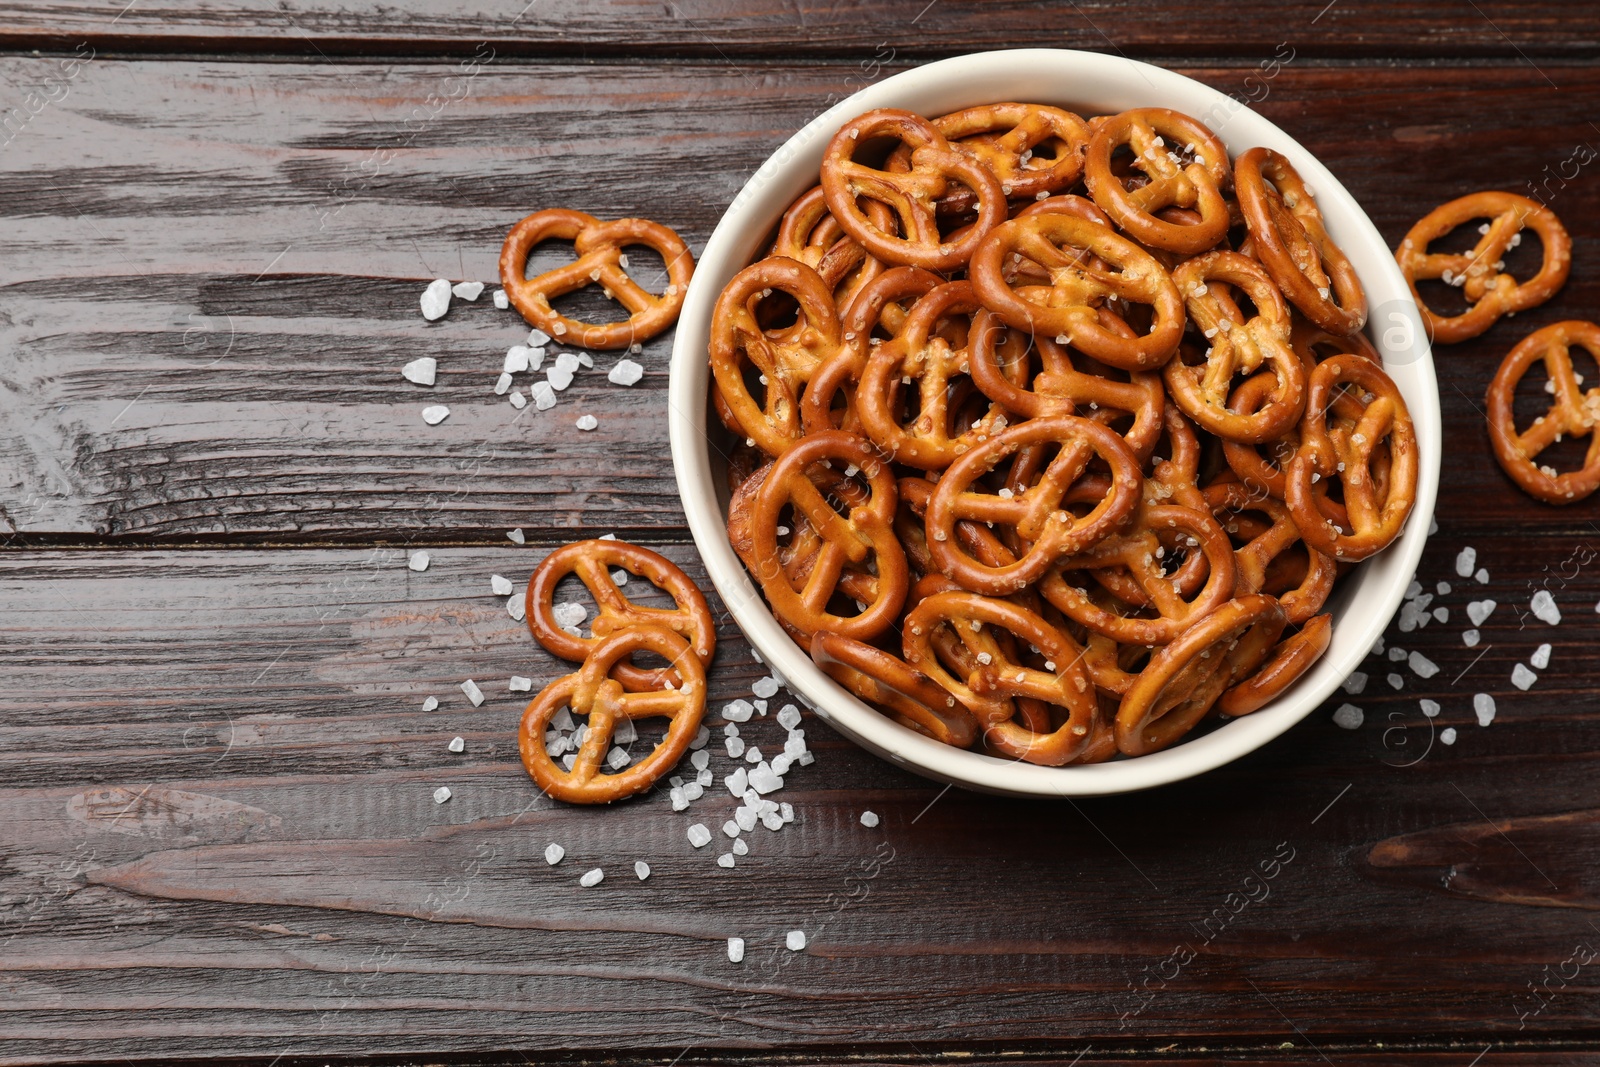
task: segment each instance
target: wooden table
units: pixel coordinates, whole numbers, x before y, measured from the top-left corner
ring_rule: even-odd
[[[231,1060],[320,1063],[381,1055],[401,1062],[836,1063],[1036,1062],[1550,1064],[1600,1059],[1600,938],[1599,503],[1552,510],[1515,493],[1490,458],[1480,404],[1499,356],[1536,325],[1593,315],[1600,294],[1599,9],[1555,2],[926,3],[329,0],[14,4],[13,8],[0,31],[3,120],[0,324],[0,1062]],[[482,298],[428,325],[416,301],[430,278],[493,280],[505,228],[537,206],[653,216],[699,247],[751,170],[831,98],[931,57],[1031,43],[1104,50],[1159,61],[1250,101],[1329,163],[1393,244],[1433,204],[1479,188],[1537,189],[1576,237],[1573,277],[1556,302],[1436,355],[1446,425],[1439,527],[1418,575],[1450,618],[1389,640],[1441,666],[1429,681],[1376,655],[1354,732],[1331,722],[1342,694],[1267,749],[1200,779],[1142,795],[1052,804],[950,792],[869,756],[806,715],[816,763],[789,776],[797,820],[726,870],[684,838],[690,822],[719,827],[734,805],[719,789],[682,814],[661,793],[605,811],[562,807],[535,791],[516,761],[514,673],[541,683],[561,671],[490,592],[492,573],[523,580],[551,545],[607,531],[657,547],[703,580],[678,504],[665,438],[666,336],[646,346],[644,380],[629,390],[585,370],[552,411],[517,413],[489,390],[520,323]],[[724,614],[713,702],[746,695],[763,672]],[[1468,602],[1498,600],[1476,649],[1462,644]],[[1545,641],[1551,666],[1526,693],[1509,676]],[[441,367],[431,391],[401,380],[399,366],[427,354]],[[1549,628],[1526,609],[1537,588],[1552,590],[1566,621]],[[1456,576],[1456,556],[1470,545],[1489,582]],[[770,715],[744,731],[759,745],[782,739]],[[1471,704],[1480,691],[1499,703],[1486,729]],[[457,687],[471,677],[489,696],[475,709]],[[441,426],[418,417],[430,402],[452,408]],[[727,937],[746,938],[746,961],[728,962]]]

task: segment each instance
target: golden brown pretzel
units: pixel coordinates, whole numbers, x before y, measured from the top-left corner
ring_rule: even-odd
[[[1367,308],[1364,290],[1350,260],[1327,233],[1310,189],[1286,158],[1272,149],[1257,146],[1240,157],[1235,164],[1235,183],[1239,207],[1248,225],[1255,255],[1289,301],[1318,326],[1338,336],[1356,333],[1365,325]]]
[[[671,229],[649,220],[629,218],[606,223],[584,213],[563,209],[547,209],[524,218],[510,230],[502,248],[499,273],[508,299],[530,325],[540,328],[557,341],[595,349],[624,348],[655,336],[671,326],[681,309],[693,271],[693,260],[686,245]],[[616,299],[631,313],[625,321],[608,324],[588,324],[562,316],[551,307],[550,300],[593,284],[601,285],[607,297]],[[623,248],[636,245],[654,249],[665,262],[669,284],[660,296],[651,295],[636,283],[623,265]],[[525,277],[529,255],[536,245],[550,239],[573,240],[576,261],[529,279]]]
[[[1138,756],[1168,747],[1190,732],[1227,688],[1254,669],[1266,656],[1286,625],[1282,609],[1272,597],[1259,594],[1233,599],[1185,631],[1179,638],[1157,650],[1120,702],[1116,725],[1117,745],[1124,755]]]
[[[1600,360],[1600,326],[1590,322],[1568,321],[1550,325],[1529,335],[1507,354],[1487,391],[1488,423],[1495,456],[1502,468],[1524,492],[1548,503],[1562,505],[1577,502],[1600,488],[1600,435],[1593,430],[1600,417],[1600,385],[1581,389],[1568,349],[1575,343]],[[1550,409],[1522,433],[1516,429],[1514,407],[1517,385],[1535,362],[1543,361],[1554,396]],[[1536,462],[1540,454],[1565,435],[1590,438],[1583,467],[1563,474]]]
[[[1264,663],[1253,672],[1224,692],[1215,707],[1223,715],[1235,717],[1256,711],[1284,692],[1308,670],[1325,651],[1332,639],[1331,615],[1323,614],[1306,619],[1300,631],[1276,645]]]
[[[828,211],[820,184],[798,199],[784,214],[770,255],[794,259],[812,268],[835,293],[836,307],[841,315],[863,288],[885,270],[885,265],[867,254],[860,244],[847,235]],[[865,207],[868,214],[879,227],[890,225],[891,220],[885,205],[870,203]]]
[[[1127,233],[1142,244],[1187,255],[1198,254],[1216,246],[1227,234],[1230,214],[1223,194],[1231,182],[1226,148],[1200,121],[1165,108],[1140,108],[1112,116],[1097,127],[1090,141],[1085,164],[1085,182],[1091,197]],[[1132,166],[1149,178],[1147,182],[1130,189],[1113,169],[1113,156],[1124,144],[1133,151]],[[1155,213],[1169,206],[1195,209],[1200,220],[1188,225],[1161,220]]]
[[[1044,212],[1004,222],[988,235],[971,258],[969,277],[982,302],[1007,324],[1068,343],[1102,362],[1127,370],[1159,369],[1176,351],[1185,324],[1183,302],[1166,269],[1142,248],[1102,225],[1066,212]],[[1124,331],[1107,328],[1101,316],[1102,305],[1112,299],[1151,307],[1154,319],[1148,332],[1130,339]],[[1025,277],[1030,273],[1048,278],[1048,283],[1038,284]]]
[[[934,127],[959,151],[979,161],[998,177],[1003,194],[1009,198],[1031,198],[1068,189],[1080,178],[1089,135],[1082,117],[1064,110],[1039,104],[1001,103],[970,108],[933,119]],[[1051,152],[1049,156],[1038,154],[1041,145]]]
[[[1571,240],[1566,230],[1551,210],[1525,197],[1506,192],[1488,191],[1468,195],[1437,207],[1413,226],[1396,251],[1396,258],[1416,300],[1430,339],[1437,343],[1455,343],[1484,333],[1501,316],[1543,304],[1565,283],[1571,266]],[[1503,256],[1520,241],[1520,232],[1526,228],[1536,231],[1543,245],[1543,262],[1536,276],[1523,283],[1504,271]],[[1429,308],[1416,288],[1418,279],[1439,279],[1461,288],[1470,307],[1460,315],[1444,317]],[[1428,245],[1462,225],[1478,218],[1488,218],[1487,228],[1470,253],[1429,253]]]
[[[807,636],[823,630],[864,641],[872,640],[895,623],[911,582],[904,553],[892,530],[898,502],[893,471],[880,459],[868,440],[839,431],[823,431],[801,439],[778,460],[757,493],[751,524],[755,575],[777,616]],[[776,531],[784,508],[791,506],[797,515],[804,515],[822,543],[800,589],[791,584],[779,561]],[[848,515],[841,515],[806,473],[810,467],[825,461],[845,469],[847,478],[855,466],[871,491],[865,504],[848,504]],[[841,577],[847,566],[865,567],[870,560],[876,572],[875,597],[855,615],[839,615],[828,604],[839,589]]]
[[[907,616],[903,633],[905,659],[978,714],[987,741],[1002,753],[1030,762],[1058,766],[1077,758],[1087,744],[1097,710],[1094,689],[1082,664],[1082,649],[1072,639],[1032,612],[1006,601],[965,592],[942,592],[923,599]],[[1066,722],[1049,734],[1014,722],[1003,708],[1011,698],[1032,698],[1066,710]],[[942,665],[931,644],[933,633],[947,626],[969,653],[973,665],[964,678],[957,678]],[[1036,648],[1045,659],[1044,670],[1029,667],[1010,659],[992,631],[1001,630]]]
[[[963,748],[970,747],[978,737],[978,722],[971,712],[943,689],[897,657],[872,646],[833,633],[817,632],[811,640],[810,653],[813,659],[828,675],[862,699],[885,707],[904,725],[944,743]]]
[[[879,109],[860,116],[843,126],[826,147],[821,167],[821,181],[829,209],[842,227],[872,255],[889,264],[917,266],[936,271],[951,271],[964,266],[983,237],[1006,218],[1006,201],[998,179],[982,164],[954,148],[928,121],[905,110]],[[977,220],[959,240],[949,242],[939,231],[934,203],[953,182],[970,189],[976,197]],[[893,172],[865,165],[853,159],[857,147],[877,137],[892,137],[909,148],[909,171]],[[862,199],[884,203],[892,210],[903,233],[888,232],[875,225],[859,204]]]
[[[675,632],[652,624],[621,628],[595,645],[580,670],[551,682],[526,708],[519,730],[519,747],[524,766],[541,789],[554,798],[576,804],[609,803],[646,790],[679,762],[699,729],[706,701],[705,671],[696,653]],[[635,720],[656,717],[671,719],[665,737],[648,756],[615,773],[601,773],[618,723],[624,719]],[[666,658],[679,682],[675,688],[631,692],[610,672],[636,651],[647,651]],[[550,721],[566,705],[575,715],[588,715],[587,734],[570,771],[563,768],[548,755],[545,737]]]
[[[714,307],[709,348],[710,360],[716,386],[730,415],[750,443],[773,456],[781,455],[801,434],[799,400],[802,389],[820,363],[836,354],[843,342],[831,288],[810,268],[797,261],[770,257],[744,269],[729,282]],[[795,325],[777,333],[762,330],[752,307],[769,290],[779,290],[794,298],[800,307]],[[742,372],[747,361],[761,374],[764,397],[759,404],[751,394]]]
[[[1163,375],[1173,401],[1196,423],[1222,439],[1250,443],[1270,441],[1295,425],[1304,411],[1305,368],[1290,344],[1290,312],[1270,277],[1258,263],[1238,253],[1220,250],[1190,259],[1173,272],[1172,279],[1185,299],[1190,318],[1210,346],[1202,363],[1192,367],[1180,356],[1163,367]],[[1256,373],[1265,364],[1277,380],[1277,388],[1250,414],[1228,409],[1236,375]],[[1232,291],[1236,288],[1254,304],[1255,316],[1245,318]]]
[[[1415,501],[1419,461],[1415,432],[1401,391],[1377,364],[1358,355],[1337,355],[1321,362],[1311,376],[1299,449],[1285,474],[1286,501],[1306,545],[1332,556],[1339,562],[1362,560],[1386,547],[1400,534]],[[1342,487],[1350,532],[1345,532],[1323,517],[1313,487],[1313,474],[1320,480],[1337,478]],[[1354,425],[1327,426],[1327,415],[1337,392],[1349,384],[1371,396]],[[1386,469],[1378,467],[1379,444],[1388,441]]]
[[[930,550],[941,571],[972,591],[996,595],[1013,593],[1041,577],[1056,559],[1088,548],[1119,527],[1132,512],[1140,497],[1142,480],[1138,462],[1115,431],[1095,422],[1074,416],[1053,416],[1025,422],[987,440],[961,457],[942,474],[925,516]],[[1008,524],[1030,545],[1015,563],[999,567],[987,566],[963,552],[953,537],[956,522],[963,519]],[[1030,484],[1005,487],[997,493],[983,491],[977,480],[1003,461],[1030,447],[1060,449]],[[1111,466],[1113,479],[1104,496],[1081,517],[1065,509],[1065,498],[1091,459],[1097,457]]]
[[[1259,489],[1254,489],[1243,482],[1218,482],[1206,487],[1204,494],[1208,505],[1231,532],[1238,517],[1248,512],[1259,512],[1271,521],[1265,529],[1250,531],[1240,539],[1245,542],[1235,550],[1236,573],[1234,595],[1246,595],[1266,591],[1269,569],[1278,558],[1302,541],[1300,530],[1286,505]],[[1337,574],[1334,559],[1306,545],[1307,569],[1291,589],[1273,595],[1277,596],[1290,624],[1303,624],[1319,611],[1332,591]],[[1223,516],[1233,516],[1232,525]]]
[[[533,572],[526,593],[526,619],[533,637],[550,653],[574,661],[584,661],[607,636],[631,626],[656,625],[672,630],[691,642],[703,666],[709,664],[715,648],[715,622],[703,594],[679,567],[653,551],[621,541],[587,540],[566,545],[550,553]],[[600,611],[591,624],[592,638],[576,637],[562,629],[553,616],[553,599],[560,580],[575,573],[589,591]],[[615,567],[645,578],[671,595],[676,603],[673,609],[643,607],[632,602],[610,576]],[[677,677],[668,669],[640,669],[623,660],[613,669],[617,678],[630,688],[658,688]]]

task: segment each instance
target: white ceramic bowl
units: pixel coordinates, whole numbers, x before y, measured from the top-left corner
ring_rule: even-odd
[[[1435,375],[1416,307],[1388,247],[1356,202],[1326,168],[1277,126],[1215,89],[1169,70],[1113,56],[1068,50],[1030,49],[979,53],[937,62],[874,83],[818,116],[775,152],[743,188],[721,220],[700,258],[677,329],[669,389],[671,450],[689,527],[716,588],[761,656],[798,696],[841,733],[883,757],[935,779],[978,790],[1020,796],[1078,796],[1133,791],[1181,780],[1230,762],[1277,737],[1320,705],[1363,659],[1399,606],[1428,536],[1436,496],[1441,446],[1441,420]],[[727,541],[725,464],[711,440],[722,431],[708,415],[708,335],[713,304],[729,279],[755,258],[787,205],[817,182],[821,155],[832,134],[850,118],[879,107],[900,107],[931,117],[979,104],[1014,100],[1058,105],[1087,116],[1146,106],[1166,106],[1202,119],[1220,136],[1233,156],[1261,144],[1283,153],[1315,191],[1329,231],[1355,264],[1372,308],[1368,330],[1410,407],[1422,456],[1416,504],[1402,537],[1345,578],[1330,605],[1335,617],[1330,649],[1293,688],[1259,711],[1155,754],[1080,767],[1046,768],[946,746],[907,729],[858,700],[821,671],[781,628]]]

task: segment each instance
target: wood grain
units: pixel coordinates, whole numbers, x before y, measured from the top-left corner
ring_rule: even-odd
[[[490,391],[505,349],[525,336],[518,317],[479,300],[430,325],[417,312],[420,289],[436,274],[493,281],[499,241],[509,223],[537,206],[572,205],[608,217],[645,213],[679,229],[697,251],[744,180],[783,138],[860,77],[849,65],[760,65],[758,76],[715,65],[486,65],[471,79],[427,67],[96,60],[83,66],[65,98],[32,118],[0,156],[0,185],[10,225],[0,269],[0,312],[12,361],[0,400],[0,520],[35,543],[82,541],[494,542],[515,525],[552,539],[601,524],[640,536],[681,537],[682,516],[665,446],[666,337],[646,347],[646,379],[629,390],[605,382],[606,355],[548,412],[516,411]],[[1573,278],[1555,302],[1437,354],[1449,465],[1440,509],[1487,531],[1530,513],[1563,530],[1587,529],[1593,508],[1549,509],[1516,494],[1491,460],[1480,406],[1498,357],[1526,331],[1600,303],[1600,270],[1590,252],[1600,214],[1600,185],[1586,169],[1561,178],[1575,145],[1600,142],[1586,105],[1600,90],[1595,69],[1561,68],[1559,91],[1536,69],[1343,69],[1291,64],[1269,83],[1260,109],[1314,149],[1352,189],[1391,243],[1435,203],[1485,186],[1525,190],[1534,182],[1575,234]],[[428,390],[400,379],[399,366],[424,354],[440,360],[440,384]],[[20,91],[55,60],[0,61],[0,84]],[[1229,91],[1243,91],[1248,68],[1195,67],[1189,73]],[[462,93],[429,121],[406,122],[429,93]],[[452,409],[442,426],[424,426],[419,409],[440,402]],[[580,412],[597,415],[601,428],[581,437],[572,424]]]
[[[944,790],[867,755],[806,714],[817,765],[793,771],[783,793],[800,815],[783,833],[754,832],[751,854],[727,871],[684,839],[691,821],[719,827],[735,803],[718,789],[681,815],[658,793],[602,811],[567,808],[540,797],[515,760],[513,732],[524,698],[505,689],[513,672],[543,682],[566,668],[543,654],[488,589],[494,572],[523,581],[543,549],[434,548],[429,570],[414,573],[395,549],[8,552],[0,576],[0,783],[0,1060],[159,1059],[169,1056],[450,1054],[602,1048],[629,1061],[773,1047],[825,1058],[841,1046],[926,1052],[1048,1045],[1071,1051],[1213,1046],[1357,1049],[1448,1034],[1462,1047],[1590,1034],[1600,1007],[1587,972],[1537,1001],[1527,987],[1600,938],[1577,909],[1510,893],[1544,872],[1565,882],[1600,863],[1600,839],[1591,833],[1515,831],[1593,817],[1600,722],[1585,695],[1600,666],[1600,569],[1568,536],[1526,535],[1517,553],[1477,545],[1492,580],[1483,588],[1452,574],[1463,539],[1446,526],[1418,576],[1459,586],[1437,600],[1453,620],[1390,638],[1442,667],[1430,681],[1375,655],[1363,695],[1341,695],[1269,748],[1202,779],[1135,796],[1047,805]],[[762,672],[725,621],[713,676],[715,704],[745,692]],[[1472,870],[1476,893],[1375,869],[1369,859],[1417,839],[1407,864]],[[1550,585],[1569,617],[1556,629],[1519,614],[1529,583]],[[1488,593],[1501,599],[1476,650],[1462,645],[1464,603]],[[1521,694],[1504,679],[1543,640],[1556,646],[1536,688]],[[1331,707],[1348,698],[1366,708],[1366,725],[1352,734],[1330,723]],[[1500,711],[1488,730],[1473,720],[1471,693],[1495,692]],[[725,960],[724,938],[747,937],[751,955],[737,968]],[[758,717],[743,735],[770,746],[781,731]],[[489,698],[474,710],[455,687],[475,677]],[[780,948],[786,930],[811,934],[803,955]],[[689,547],[663,549],[704,581]],[[587,891],[575,879],[596,865],[607,880]],[[541,855],[550,840],[568,849],[555,869]],[[1437,720],[1417,710],[1424,696],[1443,705]],[[632,876],[636,858],[653,865],[649,882]],[[430,795],[442,783],[456,794],[441,806]]]
[[[636,55],[661,59],[692,57],[731,63],[753,56],[859,56],[872,63],[892,54],[926,58],[984,49],[1043,45],[1161,56],[1258,55],[1287,40],[1310,55],[1350,57],[1593,57],[1600,40],[1600,20],[1591,6],[1541,2],[1494,3],[1357,0],[1234,3],[1163,2],[1036,4],[1018,0],[926,0],[841,3],[802,0],[776,5],[737,0],[674,0],[660,4],[550,0],[496,4],[492,0],[376,2],[315,0],[284,6],[244,0],[138,4],[129,8],[52,0],[13,14],[0,34],[0,42],[13,48],[68,47],[86,39],[102,50],[264,52],[326,57],[424,54],[436,57],[469,53],[481,41],[508,55]]]

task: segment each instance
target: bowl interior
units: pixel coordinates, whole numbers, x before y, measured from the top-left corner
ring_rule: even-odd
[[[1287,134],[1233,98],[1175,72],[1112,56],[1066,50],[1028,49],[974,54],[930,64],[871,85],[819,115],[774,153],[738,194],[711,237],[696,270],[677,329],[669,388],[671,445],[679,487],[693,536],[717,590],[762,658],[794,693],[842,733],[876,753],[927,776],[969,788],[1012,795],[1065,796],[1124,792],[1180,780],[1238,758],[1282,733],[1324,701],[1365,656],[1398,607],[1415,569],[1431,525],[1439,471],[1440,419],[1436,380],[1419,314],[1389,249],[1364,212],[1332,174]],[[1421,454],[1416,506],[1397,542],[1344,578],[1328,607],[1335,617],[1329,650],[1295,686],[1263,709],[1156,754],[1081,767],[1047,768],[945,746],[901,726],[866,705],[828,678],[781,629],[726,540],[725,431],[708,408],[707,344],[712,306],[727,281],[759,254],[786,206],[816,183],[823,149],[838,126],[873,107],[902,107],[928,116],[1007,99],[1057,105],[1087,116],[1146,106],[1166,106],[1200,118],[1225,142],[1232,157],[1261,144],[1283,153],[1313,188],[1330,234],[1352,260],[1367,292],[1371,310],[1367,332],[1410,407]]]

